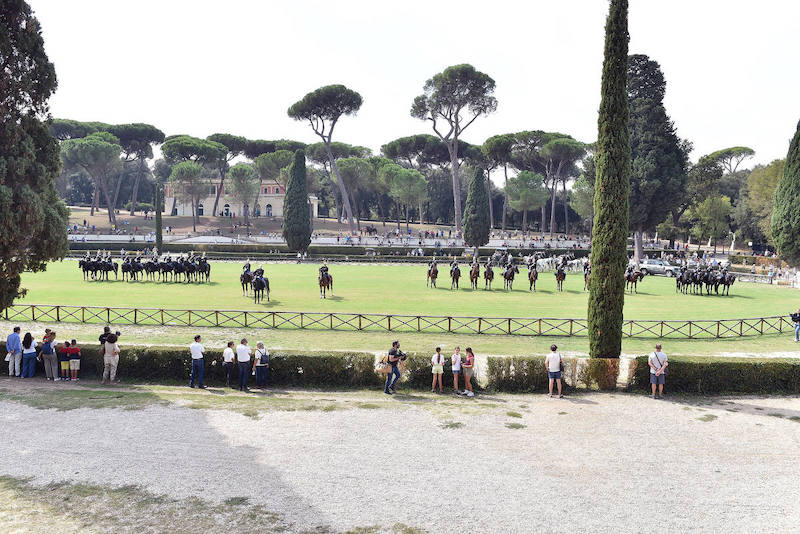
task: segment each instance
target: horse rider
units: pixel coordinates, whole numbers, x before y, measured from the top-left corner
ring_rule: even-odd
[[[438,270],[437,262],[434,256],[434,259],[429,263],[428,274],[429,274],[435,270],[439,271]]]
[[[324,281],[326,281],[328,276],[328,269],[327,260],[323,260],[323,264],[322,265],[319,269],[319,280]]]
[[[243,267],[243,274],[245,274],[250,275],[251,271],[251,265],[248,258],[246,262]]]
[[[260,267],[254,271],[253,272],[253,277],[255,278],[259,278],[263,277],[264,273],[263,264],[258,266]]]

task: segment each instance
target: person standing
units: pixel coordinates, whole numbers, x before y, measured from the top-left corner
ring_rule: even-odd
[[[266,387],[269,364],[269,352],[264,346],[263,342],[258,342],[253,361],[253,369],[256,374],[256,383],[258,388],[263,389]]]
[[[247,345],[247,339],[243,338],[240,343],[236,348],[236,352],[238,365],[239,381],[239,391],[249,391],[247,385],[247,381],[250,370],[250,356],[252,352],[250,348]]]
[[[563,356],[557,350],[557,346],[552,344],[550,348],[551,352],[547,356],[545,362],[548,371],[549,385],[549,397],[553,398],[553,389],[554,381],[557,382],[558,398],[562,398],[562,380]]]
[[[453,377],[453,385],[455,394],[460,394],[458,387],[459,377],[461,370],[462,358],[461,360],[460,348],[461,347],[457,346],[454,353],[451,357],[451,361]]]
[[[798,311],[790,315],[791,319],[794,323],[794,327],[795,337],[794,342],[800,342],[800,308]]]
[[[190,346],[190,350],[192,366],[191,372],[190,387],[194,388],[196,382],[199,389],[206,389],[203,382],[204,370],[204,362],[205,350],[204,346],[200,343],[201,339],[201,335],[197,335],[194,337],[194,341]]]
[[[663,390],[665,382],[665,376],[668,363],[666,354],[662,350],[662,344],[657,344],[654,351],[648,356],[648,364],[650,368],[651,398],[656,399],[663,397]]]
[[[226,347],[223,352],[223,366],[225,374],[226,384],[227,387],[231,387],[231,379],[233,374],[234,366],[234,359],[235,357],[233,348],[235,343],[233,341],[229,341]]]
[[[432,386],[431,393],[435,392],[437,382],[438,383],[439,393],[443,392],[442,378],[443,370],[443,366],[445,361],[444,357],[441,353],[441,348],[436,346],[435,352],[431,359],[432,371]]]
[[[120,348],[117,343],[118,339],[117,335],[113,333],[107,333],[103,347],[104,369],[101,384],[105,384],[108,380],[108,384],[115,384],[119,360]]]
[[[41,351],[41,356],[43,363],[47,380],[51,380],[54,381],[59,379],[59,362],[55,340],[55,332],[47,333],[43,341]]]
[[[466,357],[462,367],[464,378],[465,388],[462,394],[468,397],[474,397],[474,393],[472,388],[471,379],[474,373],[475,357],[471,347],[466,347]]]
[[[20,336],[21,327],[15,326],[11,334],[7,338],[6,347],[8,355],[9,373],[10,378],[14,376],[19,377],[21,376],[22,350],[22,344]]]
[[[22,341],[22,371],[21,378],[30,378],[34,377],[36,365],[37,355],[36,349],[37,345],[30,333],[26,333]]]
[[[81,351],[75,339],[72,339],[69,343],[69,348],[68,352],[69,356],[69,367],[72,381],[79,381],[78,374],[80,367]]]
[[[395,340],[392,344],[392,347],[388,354],[387,361],[391,366],[391,370],[387,377],[385,385],[385,393],[390,395],[396,393],[395,386],[401,375],[399,369],[399,363],[404,356],[404,355],[400,350],[400,346],[399,341]]]

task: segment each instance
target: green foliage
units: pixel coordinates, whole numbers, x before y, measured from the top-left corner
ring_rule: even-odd
[[[311,232],[306,179],[306,165],[305,154],[303,150],[297,150],[294,155],[294,160],[290,167],[289,176],[284,203],[284,221],[282,233],[289,250],[303,252],[307,250],[311,239]]]
[[[793,265],[800,264],[800,215],[800,122],[798,122],[798,128],[790,145],[786,159],[783,175],[776,189],[774,200],[774,209],[772,217],[772,236],[778,252],[782,259]]]
[[[362,95],[342,85],[328,85],[320,88],[305,95],[302,99],[291,106],[287,112],[290,117],[296,120],[308,120],[317,131],[317,126],[313,123],[329,122],[329,129],[331,129],[342,115],[351,115],[356,113],[363,103]]]
[[[167,137],[161,148],[164,157],[172,164],[182,161],[192,161],[211,166],[216,166],[220,161],[225,159],[228,152],[227,146],[211,140],[205,140],[186,135]]]
[[[693,394],[749,393],[765,394],[776,393],[800,393],[800,364],[797,360],[787,359],[702,358],[696,357],[670,357],[666,378],[666,391]],[[631,364],[629,388],[633,390],[650,390],[648,356],[639,356]]]
[[[405,205],[407,227],[409,223],[409,206],[418,202],[427,194],[427,183],[425,177],[418,171],[404,168],[396,164],[390,163],[381,167],[378,173],[379,179],[388,186],[388,193],[391,198],[395,200],[398,204]]]
[[[708,197],[691,209],[690,216],[697,221],[692,228],[692,232],[693,236],[700,240],[710,237],[716,239],[726,237],[730,229],[730,225],[729,218],[732,212],[732,206],[729,198],[725,196],[717,195]]]
[[[506,188],[506,192],[509,197],[511,207],[516,210],[523,212],[523,232],[527,232],[528,228],[527,223],[527,215],[528,211],[536,209],[540,207],[546,203],[549,196],[548,192],[543,185],[543,176],[526,170],[521,172],[516,176],[509,179]]]
[[[621,352],[621,344],[624,296],[624,272],[627,262],[628,205],[631,156],[628,123],[627,90],[626,86],[628,38],[627,22],[628,0],[611,0],[609,15],[607,20],[600,109],[598,121],[599,129],[597,154],[594,208],[594,233],[590,259],[593,270],[589,285],[588,324],[591,357],[618,358]]]
[[[90,176],[104,196],[108,210],[109,223],[116,224],[111,193],[110,179],[122,169],[122,162],[120,158],[122,149],[117,138],[111,133],[102,131],[93,133],[85,137],[69,139],[62,141],[60,147],[62,161],[66,167],[78,168],[82,169]]]
[[[134,123],[130,124],[110,125],[106,130],[117,138],[126,156],[132,159],[149,159],[153,157],[152,144],[159,144],[164,142],[165,136],[163,132],[154,126],[142,123]]]
[[[658,63],[643,55],[628,56],[628,76],[627,80],[631,153],[632,157],[629,200],[630,210],[630,228],[641,232],[655,228],[679,204],[687,180],[688,154],[664,108],[663,101],[666,83]]]
[[[601,390],[606,391],[612,391],[616,389],[617,381],[619,373],[619,358],[592,358],[582,370],[578,377],[578,381],[583,383],[588,387],[596,387]]]
[[[147,211],[152,213],[154,210],[154,205],[151,203],[137,202],[136,208],[140,211]],[[126,210],[130,210],[131,206],[131,202],[129,201],[122,207]]]
[[[757,219],[758,226],[767,238],[771,238],[771,220],[776,189],[784,171],[785,159],[778,159],[765,166],[760,165],[753,169],[747,179],[747,200],[749,208]]]
[[[489,200],[487,192],[483,169],[478,168],[473,178],[470,183],[464,212],[463,225],[463,234],[466,243],[473,247],[486,245],[489,241],[490,226],[489,213]]]
[[[240,163],[234,166],[229,170],[228,179],[232,195],[236,200],[244,205],[245,224],[249,225],[250,204],[257,195],[259,191],[260,185],[257,173],[252,164]]]
[[[739,166],[744,160],[754,156],[755,151],[749,147],[737,146],[723,149],[716,151],[709,155],[709,157],[717,162],[728,174],[732,174],[736,172]]]
[[[283,179],[284,175],[288,181],[288,173],[281,173],[282,169],[287,169],[294,159],[294,154],[287,150],[278,150],[274,152],[261,154],[254,159],[254,165],[262,182],[267,181],[276,181],[285,187],[286,183]]]

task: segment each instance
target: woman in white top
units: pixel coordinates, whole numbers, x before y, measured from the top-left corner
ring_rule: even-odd
[[[233,373],[234,365],[234,350],[233,352],[234,342],[229,340],[226,347],[223,352],[223,366],[225,374],[226,382],[226,386],[231,387],[231,378]]]
[[[459,374],[461,370],[461,362],[460,347],[457,346],[455,349],[455,353],[451,356],[452,372],[453,374],[454,390],[456,394],[459,394],[458,384],[458,380]]]
[[[562,399],[562,373],[561,369],[563,364],[563,356],[557,352],[557,345],[551,345],[551,352],[546,358],[545,362],[548,370],[549,384],[549,397],[553,397],[553,386],[554,380],[557,381],[558,397]]]
[[[257,387],[262,389],[266,387],[267,379],[267,372],[269,365],[269,353],[262,342],[258,342],[253,361],[253,369],[256,374],[256,379]]]
[[[22,369],[21,378],[34,378],[37,358],[37,349],[36,351],[37,344],[30,333],[26,333],[22,342]]]
[[[441,353],[441,347],[436,347],[435,352],[431,359],[432,371],[433,378],[432,379],[432,387],[431,392],[435,392],[437,381],[439,386],[439,393],[443,392],[442,378],[443,370],[443,366],[445,362],[445,358]]]

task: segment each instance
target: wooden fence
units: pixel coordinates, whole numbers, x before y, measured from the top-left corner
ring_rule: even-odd
[[[8,321],[29,321],[97,324],[217,327],[326,330],[345,331],[447,333],[534,336],[587,336],[587,323],[585,319],[439,316],[275,311],[192,310],[27,304],[18,304],[5,309],[4,318]],[[691,339],[739,337],[778,333],[791,329],[793,325],[787,316],[772,316],[756,318],[682,321],[678,320],[625,320],[623,326],[623,336],[631,338],[674,338]]]

